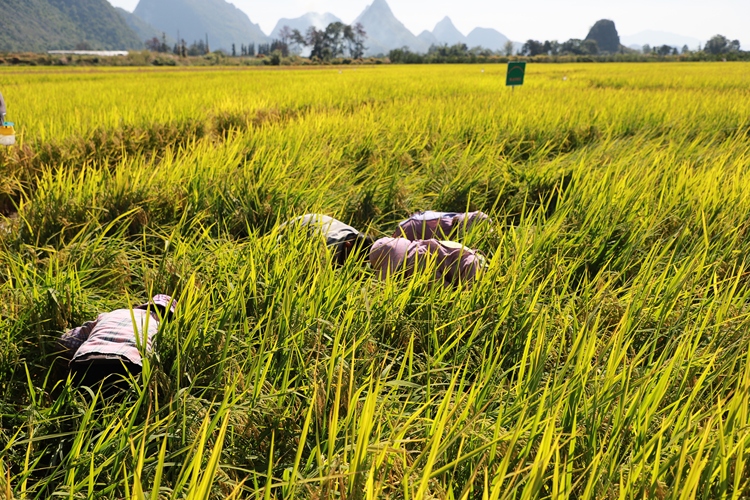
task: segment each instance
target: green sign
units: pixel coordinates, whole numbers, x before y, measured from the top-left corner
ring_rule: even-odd
[[[525,74],[526,62],[508,62],[506,86],[519,86],[523,85],[524,81]]]

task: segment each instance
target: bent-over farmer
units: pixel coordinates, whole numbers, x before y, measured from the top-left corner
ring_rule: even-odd
[[[464,213],[425,211],[413,215],[400,223],[393,236],[395,238],[405,238],[412,241],[435,239],[450,239],[469,231],[474,224],[483,221],[491,222],[490,218],[484,213],[480,211]]]
[[[292,226],[298,226],[307,228],[312,233],[323,237],[327,246],[331,248],[334,254],[334,264],[342,266],[350,256],[367,255],[373,243],[373,238],[338,220],[322,214],[307,214],[291,220],[282,225],[282,229]]]
[[[175,311],[176,301],[167,295],[155,295],[149,303],[138,306],[132,309],[124,308],[101,314],[97,318],[63,334],[59,341],[64,350],[63,355],[70,360],[69,366],[75,384],[92,387],[112,376],[111,383],[119,389],[125,388],[125,378],[130,375],[135,376],[142,372],[142,361],[141,352],[151,354],[154,337],[157,333],[160,321],[171,318]]]
[[[5,122],[5,118],[7,111],[4,99],[2,95],[2,93],[0,93],[0,126],[2,126]]]
[[[436,262],[435,266],[436,278],[442,280],[445,285],[456,285],[473,281],[480,269],[486,265],[485,259],[478,251],[470,249],[458,243],[433,239],[413,241],[403,238],[383,238],[376,241],[373,245],[369,257],[370,263],[381,279],[386,279],[389,275],[401,272],[407,277],[424,268],[428,258],[434,258]]]

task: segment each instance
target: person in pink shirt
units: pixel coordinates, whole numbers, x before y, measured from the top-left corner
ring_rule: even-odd
[[[150,355],[154,338],[162,320],[171,318],[175,311],[176,301],[167,295],[155,295],[150,302],[131,309],[125,308],[101,314],[97,318],[63,334],[59,341],[63,350],[62,355],[70,361],[69,365],[74,383],[78,385],[93,387],[106,379],[119,389],[123,387],[124,377],[139,375],[142,370],[142,352]]]
[[[394,238],[405,238],[411,241],[435,239],[449,239],[469,231],[474,224],[484,221],[491,222],[490,218],[482,212],[457,213],[445,212],[426,211],[412,215],[406,220],[401,222],[393,235]]]
[[[476,277],[481,268],[485,266],[485,260],[478,251],[470,249],[457,243],[432,239],[414,241],[404,238],[381,238],[374,243],[370,252],[369,259],[370,265],[378,274],[380,278],[384,280],[390,275],[400,273],[407,277],[424,268],[429,258],[435,258],[435,265],[436,279],[447,285],[455,285],[472,282]]]

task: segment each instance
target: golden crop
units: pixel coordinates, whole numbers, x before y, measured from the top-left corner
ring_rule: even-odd
[[[743,63],[529,65],[524,88],[504,88],[504,66],[403,66],[296,69],[1,69],[0,83],[20,144],[0,154],[0,497],[225,498],[741,498],[750,494],[746,446],[750,445],[750,273],[750,66]],[[491,265],[472,288],[442,289],[431,282],[430,273],[380,282],[358,261],[333,270],[320,243],[298,233],[279,239],[278,223],[310,211],[329,213],[375,235],[388,234],[402,217],[419,209],[488,211],[495,223],[466,236],[465,242],[486,254]],[[91,396],[70,386],[56,352],[56,336],[108,309],[140,302],[156,291],[180,297],[179,317],[160,331],[155,352],[125,402],[91,402]]]

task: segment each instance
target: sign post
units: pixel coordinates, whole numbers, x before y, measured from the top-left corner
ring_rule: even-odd
[[[520,86],[524,84],[525,72],[526,66],[526,62],[509,62],[507,70],[506,85],[515,88],[516,86]]]

